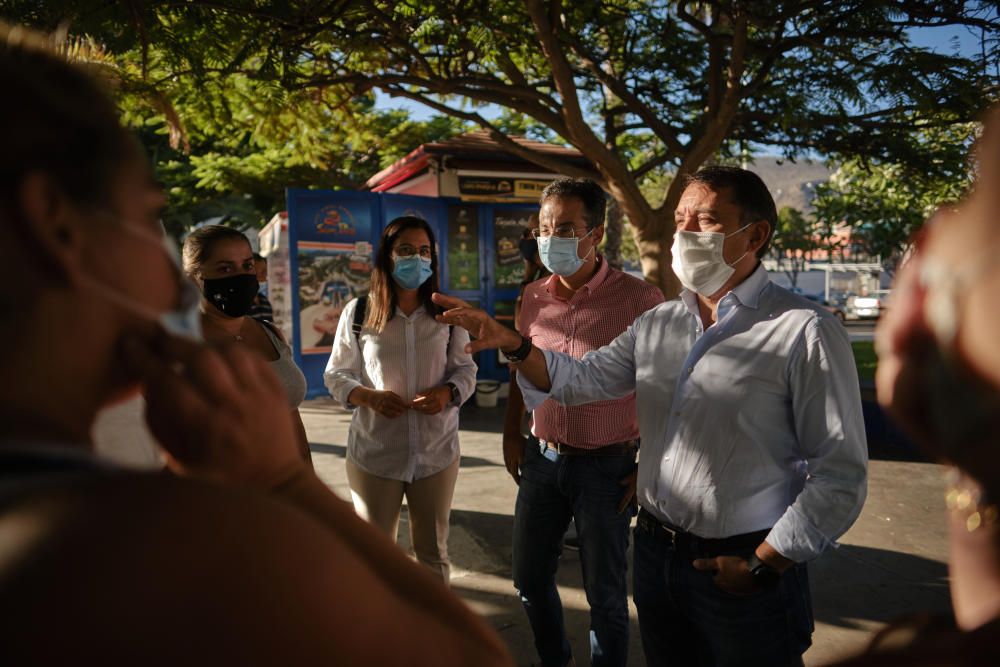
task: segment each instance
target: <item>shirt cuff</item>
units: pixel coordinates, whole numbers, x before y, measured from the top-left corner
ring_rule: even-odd
[[[356,388],[365,386],[361,383],[352,379],[340,379],[338,385],[337,392],[333,395],[347,410],[355,410],[358,406],[349,402],[348,398],[352,391]]]
[[[556,390],[557,378],[557,370],[558,360],[557,355],[550,351],[546,350],[539,350],[545,358],[547,367],[549,371],[550,382],[552,386],[549,392],[545,392],[539,389],[534,385],[520,372],[517,373],[517,381],[522,393],[526,409],[531,412],[551,397],[551,394]]]
[[[795,507],[791,506],[773,527],[765,540],[784,557],[797,563],[807,562],[816,558],[829,548],[837,546],[836,542],[830,539],[803,516]]]

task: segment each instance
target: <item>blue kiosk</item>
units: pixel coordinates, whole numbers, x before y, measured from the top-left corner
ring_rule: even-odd
[[[538,196],[547,183],[559,176],[505,151],[484,132],[474,132],[435,144],[425,144],[368,181],[368,192],[297,189],[286,190],[287,213],[276,215],[259,234],[261,252],[269,259],[269,293],[277,324],[292,343],[296,359],[307,378],[309,399],[327,394],[322,377],[343,305],[355,297],[367,293],[375,247],[387,222],[401,215],[416,215],[428,221],[436,234],[441,265],[441,290],[478,305],[512,327],[514,307],[524,269],[517,245],[530,216],[538,211]],[[495,350],[478,354],[479,378],[506,382],[509,378],[505,363]],[[589,163],[575,150],[518,138],[519,143],[587,169]]]

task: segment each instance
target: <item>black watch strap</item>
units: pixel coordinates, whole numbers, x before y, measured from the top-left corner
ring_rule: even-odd
[[[511,352],[504,351],[504,354],[509,361],[516,364],[524,361],[529,355],[532,348],[531,338],[522,335],[522,341],[520,346],[515,350]]]
[[[763,561],[754,553],[747,560],[748,567],[755,582],[761,589],[771,589],[777,587],[780,582],[782,574],[779,571]]]
[[[458,405],[460,398],[460,393],[458,387],[452,382],[447,382],[446,385],[450,388],[451,394],[451,403]]]

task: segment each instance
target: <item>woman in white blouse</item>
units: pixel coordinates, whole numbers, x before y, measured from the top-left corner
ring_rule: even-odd
[[[441,310],[431,302],[431,295],[439,289],[438,262],[433,231],[425,220],[408,215],[392,220],[383,232],[372,275],[370,295],[349,302],[342,312],[324,379],[332,395],[354,413],[348,438],[347,473],[356,512],[395,540],[403,497],[407,499],[411,541],[417,559],[448,583],[450,568],[447,549],[450,509],[459,467],[458,408],[474,391],[477,366],[464,349],[469,340],[466,330],[437,323],[434,317]]]

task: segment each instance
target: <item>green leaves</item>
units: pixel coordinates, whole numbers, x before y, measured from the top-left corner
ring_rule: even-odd
[[[817,187],[817,198],[813,202],[817,216],[831,224],[844,223],[852,229],[852,240],[870,255],[882,257],[887,269],[892,270],[909,248],[914,234],[938,207],[959,201],[972,183],[970,167],[967,157],[971,144],[978,131],[978,123],[962,123],[953,125],[917,125],[912,134],[907,137],[908,154],[919,160],[914,164],[889,161],[865,161],[858,158],[845,158],[828,182]]]

